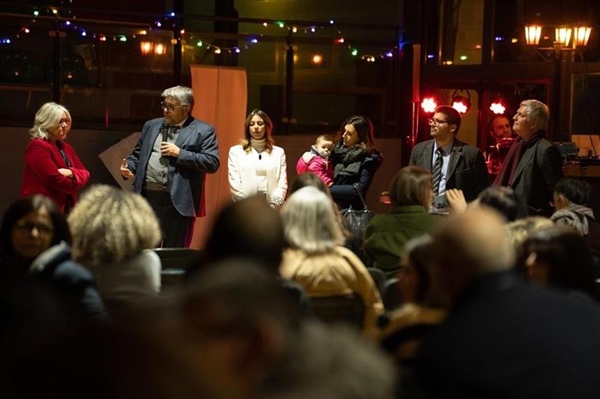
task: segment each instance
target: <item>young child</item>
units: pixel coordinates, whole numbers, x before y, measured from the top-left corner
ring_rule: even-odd
[[[296,168],[298,174],[309,172],[316,174],[324,182],[326,186],[330,187],[333,183],[334,169],[329,159],[333,146],[333,138],[329,135],[325,134],[317,137],[315,144],[311,146],[311,150],[309,152],[305,152],[299,159],[297,163]]]

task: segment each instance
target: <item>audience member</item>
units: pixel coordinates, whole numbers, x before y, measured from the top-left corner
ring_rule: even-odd
[[[496,178],[493,185],[509,186],[514,189],[520,204],[519,218],[529,215],[551,216],[552,211],[551,204],[555,185],[562,176],[562,157],[557,147],[544,138],[549,116],[549,109],[545,104],[537,100],[526,100],[520,103],[520,107],[514,117],[513,129],[519,137],[512,145],[507,155],[502,169]]]
[[[600,383],[595,374],[600,364],[600,306],[588,298],[575,298],[558,290],[526,284],[513,270],[514,253],[508,240],[501,234],[505,222],[497,212],[481,208],[470,210],[451,219],[433,234],[432,265],[435,280],[450,309],[447,319],[428,336],[422,344],[416,370],[427,398],[566,398],[597,398],[600,393]]]
[[[106,305],[113,308],[141,302],[158,295],[161,285],[161,261],[153,249],[160,243],[161,238],[160,225],[157,217],[149,204],[141,195],[106,185],[96,185],[87,190],[68,218],[73,236],[72,251],[74,260],[88,268],[94,276],[100,293]]]
[[[0,229],[0,268],[2,272],[1,289],[11,291],[36,284],[47,288],[62,301],[63,305],[100,320],[105,320],[107,317],[103,303],[96,289],[92,275],[88,270],[71,260],[71,234],[65,217],[54,201],[39,194],[21,199],[15,202],[6,210]]]
[[[467,201],[472,201],[489,183],[487,168],[482,152],[477,148],[455,139],[461,126],[461,118],[460,113],[450,106],[438,106],[429,122],[431,139],[417,144],[412,151],[409,164],[419,166],[432,173],[434,196],[441,196],[448,189],[458,189],[462,190]],[[436,206],[441,207],[446,204],[439,202]]]
[[[375,147],[373,125],[367,117],[355,115],[348,118],[341,124],[341,139],[335,143],[330,159],[334,166],[334,181],[330,189],[332,197],[340,209],[345,209],[351,207],[355,209],[364,209],[361,198],[366,199],[367,192],[377,171],[383,162],[383,155]]]
[[[432,241],[431,236],[426,234],[409,240],[406,244],[398,276],[400,289],[398,293],[401,299],[402,305],[388,314],[382,317],[382,327],[377,336],[381,346],[401,365],[407,365],[415,359],[418,348],[423,338],[436,326],[441,323],[445,316],[445,312],[442,308],[436,289],[433,285],[430,264]]]
[[[550,218],[558,225],[564,225],[574,227],[580,235],[585,236],[590,233],[590,224],[594,223],[595,219],[593,210],[587,206],[589,198],[590,185],[585,180],[567,177],[559,180],[555,187],[553,196],[555,211]]]
[[[531,233],[539,229],[553,226],[554,224],[549,218],[538,216],[529,216],[529,217],[518,219],[512,222],[506,223],[504,231],[506,236],[514,249],[518,248],[527,238]]]
[[[69,111],[63,106],[52,102],[48,102],[41,106],[35,116],[34,124],[29,133],[31,138],[25,151],[25,166],[22,179],[21,198],[37,194],[41,194],[50,198],[56,202],[63,213],[67,214],[77,201],[77,194],[80,189],[87,184],[90,174],[78,157],[74,149],[65,141],[70,130],[72,121]]]
[[[389,214],[376,215],[367,226],[364,244],[364,250],[372,262],[372,266],[383,270],[388,278],[394,277],[398,274],[400,259],[403,253],[405,243],[410,239],[431,231],[439,220],[440,216],[433,215],[427,212],[432,201],[432,185],[431,174],[422,168],[415,166],[409,166],[401,169],[393,179],[389,192],[393,207]]]
[[[475,200],[468,204],[467,203],[461,190],[455,189],[446,190],[446,196],[452,212],[460,213],[465,212],[468,206],[479,206],[483,205],[491,207],[503,215],[508,223],[516,219],[518,212],[518,201],[515,193],[512,188],[503,186],[492,186],[486,188],[479,194]]]
[[[285,239],[282,221],[278,211],[269,206],[261,196],[255,195],[227,205],[220,211],[208,235],[204,249],[199,259],[191,263],[187,269],[186,281],[188,281],[201,270],[214,263],[230,259],[243,259],[253,261],[265,267],[269,274],[278,278],[282,286],[289,295],[295,304],[299,305],[299,312],[304,315],[311,315],[310,301],[301,285],[293,281],[281,278],[279,270],[285,245]]]
[[[585,294],[600,301],[600,295],[594,273],[592,256],[583,239],[573,228],[565,226],[553,226],[533,231],[517,249],[517,258],[516,267],[532,281],[544,285],[550,285],[577,294]]]
[[[269,117],[263,110],[254,109],[248,116],[245,123],[245,133],[241,143],[230,148],[228,160],[228,175],[230,190],[234,201],[258,194],[265,197],[267,203],[278,210],[285,201],[287,190],[287,175],[286,156],[283,148],[274,145],[273,132],[273,123]]]
[[[329,161],[333,146],[333,138],[329,135],[319,135],[310,151],[303,154],[297,161],[296,170],[299,175],[308,172],[315,174],[320,178],[327,187],[331,186],[333,184],[334,172],[333,164]]]
[[[512,129],[510,119],[505,115],[501,114],[499,115],[495,115],[490,121],[488,126],[489,134],[497,144],[504,142],[505,140],[514,138],[514,133]]]
[[[161,95],[164,99],[161,103],[164,117],[153,119],[145,123],[139,140],[131,153],[122,163],[120,171],[125,179],[135,177],[134,191],[143,195],[151,205],[160,221],[162,233],[162,247],[190,247],[196,217],[204,216],[203,192],[206,173],[216,173],[220,165],[218,143],[214,127],[194,118],[191,114],[194,106],[194,96],[191,87],[177,86],[164,90]]]
[[[314,187],[304,187],[290,196],[281,213],[288,246],[284,253],[281,269],[282,276],[300,283],[311,297],[322,297],[355,294],[362,298],[365,308],[364,333],[373,334],[378,316],[383,312],[383,305],[375,283],[364,265],[354,253],[343,246],[344,236],[339,224],[336,213],[329,197]]]

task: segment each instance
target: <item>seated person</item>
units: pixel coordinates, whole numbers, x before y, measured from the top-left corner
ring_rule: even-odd
[[[333,184],[334,172],[333,165],[329,159],[333,146],[333,138],[329,135],[319,135],[316,140],[310,151],[303,154],[298,160],[296,168],[298,175],[308,172],[313,173],[319,177],[328,188]]]
[[[440,216],[430,214],[428,210],[432,200],[432,178],[429,172],[417,166],[409,166],[401,169],[393,179],[389,192],[393,207],[388,214],[376,215],[367,226],[363,249],[371,261],[373,267],[383,270],[388,278],[395,277],[398,273],[400,261],[405,243],[412,238],[430,232],[440,220]]]

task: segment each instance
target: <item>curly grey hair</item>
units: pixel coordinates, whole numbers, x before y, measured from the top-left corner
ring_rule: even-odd
[[[82,197],[68,217],[68,221],[73,235],[72,249],[73,259],[88,267],[92,267],[112,263],[117,263],[135,256],[145,249],[154,248],[159,242],[161,238],[161,233],[159,221],[150,205],[141,195],[106,185],[94,185]]]
[[[521,102],[520,105],[525,107],[527,115],[527,122],[535,122],[535,130],[545,130],[547,127],[550,112],[548,106],[542,102],[534,99],[529,99]]]

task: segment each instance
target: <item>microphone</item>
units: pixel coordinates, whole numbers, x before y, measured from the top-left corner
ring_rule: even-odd
[[[164,142],[168,141],[168,137],[169,127],[165,122],[161,127],[159,131],[159,132],[162,136],[162,141]]]

